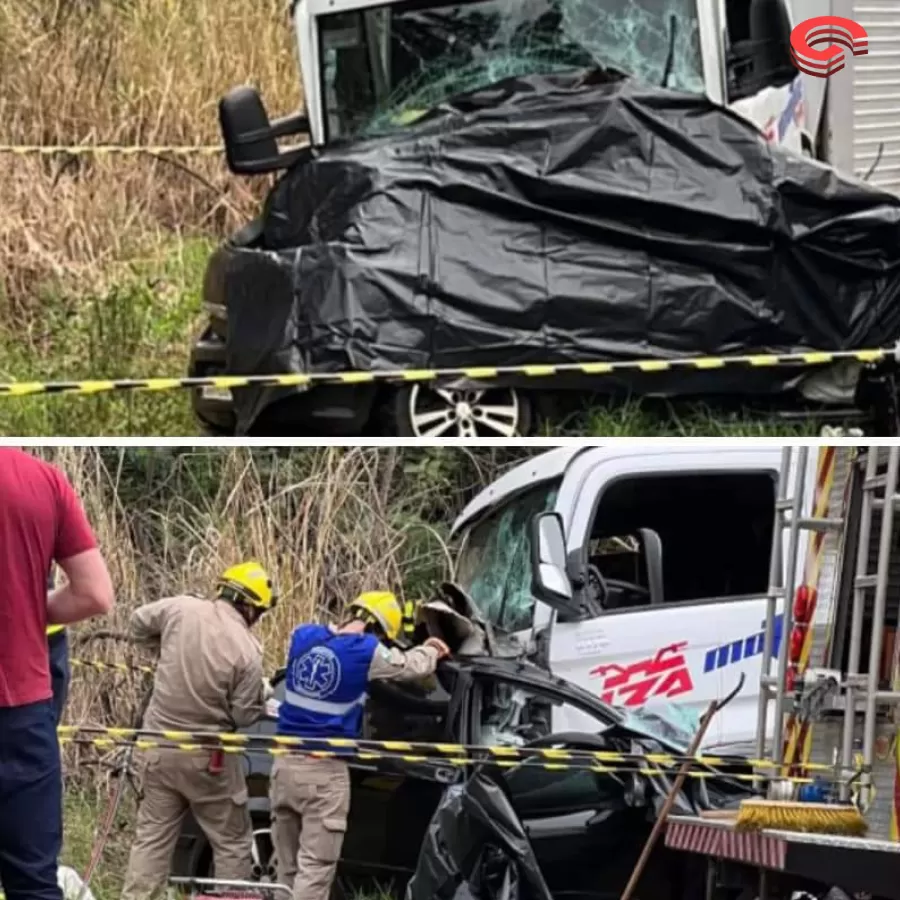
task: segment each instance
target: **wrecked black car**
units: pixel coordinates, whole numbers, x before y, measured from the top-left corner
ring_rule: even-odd
[[[467,770],[437,760],[411,764],[385,759],[351,762],[352,807],[337,880],[337,895],[350,898],[357,889],[388,888],[398,897],[409,886],[411,900],[429,900],[433,897],[492,897],[494,893],[448,893],[448,883],[461,877],[491,879],[512,849],[502,844],[520,830],[516,853],[529,849],[553,896],[619,896],[675,772],[649,777],[633,770],[601,773],[583,768],[567,770],[541,768],[530,761],[505,769],[487,762]],[[604,750],[683,753],[691,736],[648,715],[617,710],[587,692],[527,662],[458,610],[471,610],[470,601],[455,587],[447,584],[444,597],[421,608],[419,634],[440,633],[456,650],[454,659],[441,665],[435,682],[423,688],[372,684],[365,725],[365,739],[461,743],[482,746],[546,746]],[[256,878],[274,881],[267,795],[272,756],[251,752],[246,755],[248,792],[256,831]],[[749,772],[744,760],[737,759],[717,777],[688,779],[675,812],[729,806],[748,795],[748,783],[728,777]],[[637,894],[655,900],[682,897],[690,855],[671,855],[660,845],[642,885],[652,885],[652,892]],[[172,875],[202,877],[210,875],[211,851],[196,823],[188,817],[179,840]],[[249,733],[274,733],[274,721],[264,721]],[[273,680],[277,699],[284,694],[283,674]],[[509,900],[520,900],[540,894],[507,894]],[[451,820],[456,822],[456,833],[446,834]],[[473,871],[453,871],[458,865]],[[473,801],[480,813],[473,818]]]
[[[772,365],[709,366],[661,371],[504,371],[510,367],[888,348],[900,340],[900,198],[766,141],[756,125],[700,95],[666,90],[607,69],[580,69],[514,76],[443,100],[406,127],[341,139],[299,158],[272,187],[259,218],[213,255],[204,286],[204,301],[215,313],[193,356],[191,375],[416,371],[416,379],[237,388],[225,395],[196,391],[195,412],[208,429],[229,434],[389,434],[411,436],[510,436],[529,432],[536,420],[595,393],[740,398],[846,417],[870,408],[883,372],[855,359],[810,368]],[[481,372],[434,380],[429,371],[468,367]]]

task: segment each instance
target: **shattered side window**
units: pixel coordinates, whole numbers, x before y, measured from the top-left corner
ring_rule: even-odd
[[[320,31],[323,65],[323,93],[329,140],[378,134],[405,126],[455,95],[481,89],[506,78],[608,66],[652,84],[662,84],[670,46],[674,49],[668,87],[701,94],[704,89],[696,0],[470,0],[453,3],[406,0],[364,10],[321,17]]]
[[[557,481],[543,484],[518,496],[470,530],[457,562],[456,581],[468,594],[487,620],[508,633],[530,627],[534,602],[531,587],[531,522],[535,516],[553,508],[559,487]]]

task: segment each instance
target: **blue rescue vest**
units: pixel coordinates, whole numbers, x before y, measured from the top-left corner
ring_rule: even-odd
[[[368,675],[373,657],[379,646],[378,638],[369,634],[336,634],[324,626],[309,624],[297,627],[292,634],[287,661],[284,698],[279,709],[277,730],[280,735],[313,738],[359,738],[362,732],[362,717],[367,696]]]

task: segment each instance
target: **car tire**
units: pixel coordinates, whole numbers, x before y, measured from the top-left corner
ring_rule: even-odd
[[[527,436],[531,431],[534,419],[532,400],[524,390],[510,387],[492,387],[482,390],[446,388],[438,388],[421,384],[414,384],[392,390],[388,397],[383,422],[385,436],[431,438],[465,437],[470,438]]]

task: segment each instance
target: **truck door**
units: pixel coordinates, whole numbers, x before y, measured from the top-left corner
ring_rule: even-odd
[[[823,86],[811,83],[822,79],[806,79],[800,75],[793,64],[790,51],[791,15],[786,0],[728,0],[719,4],[724,26],[721,31],[724,41],[721,56],[725,65],[724,79],[727,105],[740,115],[756,124],[763,132],[769,142],[781,144],[798,153],[803,151],[804,133],[816,126],[816,118],[808,116],[810,98],[816,111],[821,107]],[[806,137],[811,144],[815,138],[813,134]],[[816,96],[808,96],[811,89]]]
[[[683,720],[698,716],[712,699],[726,694],[744,671],[746,682],[740,697],[715,722],[706,739],[709,746],[752,741],[755,731],[766,595],[768,583],[779,453],[725,451],[713,454],[690,451],[607,460],[586,480],[569,527],[567,568],[575,589],[574,608],[593,610],[590,615],[557,614],[550,630],[549,661],[552,672],[583,687],[610,703],[645,716],[660,713],[662,705],[677,704]],[[554,723],[554,730],[566,730],[566,723]]]

